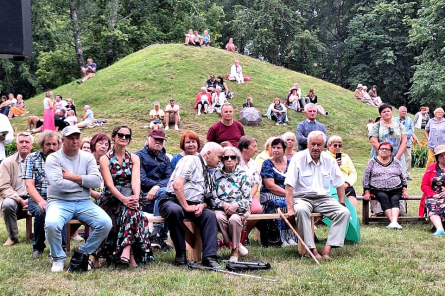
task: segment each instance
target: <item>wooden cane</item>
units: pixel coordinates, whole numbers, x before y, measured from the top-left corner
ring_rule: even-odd
[[[311,254],[310,255],[319,266],[320,264],[319,262],[314,255],[310,250],[298,233],[287,219],[282,211],[278,208],[277,210],[280,216],[286,223],[293,232],[297,237],[304,247],[307,253]]]

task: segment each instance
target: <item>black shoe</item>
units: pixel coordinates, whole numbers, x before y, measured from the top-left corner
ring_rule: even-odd
[[[44,251],[34,250],[32,254],[32,258],[36,259],[40,257],[40,256],[43,252]]]
[[[79,273],[88,271],[91,267],[89,260],[89,255],[85,252],[79,251],[81,250],[76,250],[73,255],[70,262],[68,269],[69,272],[79,272]]]
[[[177,253],[175,259],[174,264],[177,266],[187,265],[188,261],[187,260],[186,251],[183,251],[182,253],[178,255]]]
[[[160,239],[160,241],[161,251],[167,253],[165,252],[169,252],[172,248],[172,246],[168,245],[165,240]]]
[[[79,83],[77,84],[81,84],[84,83],[80,80],[75,82]]]
[[[207,257],[202,260],[202,265],[206,267],[214,268],[215,269],[219,269],[221,267],[216,258],[211,257]]]

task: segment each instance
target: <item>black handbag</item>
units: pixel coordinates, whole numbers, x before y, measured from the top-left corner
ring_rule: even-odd
[[[95,266],[89,263],[89,255],[85,252],[79,251],[81,250],[76,250],[73,255],[69,264],[68,271],[71,272],[84,272],[88,271],[89,266]]]
[[[271,220],[262,220],[258,222],[256,226],[260,232],[260,240],[263,247],[278,247],[282,244],[280,231],[278,228],[278,222],[279,221],[270,219]]]
[[[226,269],[230,271],[234,271],[236,272],[241,271],[262,270],[267,270],[271,268],[271,264],[261,261],[240,262],[230,262],[230,261],[226,263]]]

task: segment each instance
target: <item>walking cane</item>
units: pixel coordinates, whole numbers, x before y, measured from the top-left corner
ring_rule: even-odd
[[[316,259],[312,252],[311,252],[298,233],[287,219],[279,207],[277,210],[282,219],[283,219],[293,232],[297,237],[299,241],[300,242],[301,242],[305,249],[310,255],[318,265],[320,265],[319,261]]]
[[[213,271],[228,274],[240,276],[253,278],[267,281],[276,282],[276,280],[275,279],[271,279],[259,276],[256,276],[248,274],[239,273],[226,270],[217,268],[207,267],[196,264],[196,261],[190,261],[188,265],[188,267],[191,269],[195,269],[202,270]]]

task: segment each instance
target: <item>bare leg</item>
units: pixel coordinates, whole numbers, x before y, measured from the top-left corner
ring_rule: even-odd
[[[208,107],[208,104],[204,104],[204,110],[207,114]]]
[[[317,109],[318,113],[325,116],[326,115],[326,111],[324,109],[321,105],[317,105]]]
[[[441,217],[437,215],[433,215],[429,217],[431,221],[436,228],[436,230],[440,230],[444,231],[443,225],[442,224]]]
[[[169,126],[170,112],[166,111],[165,114],[165,126]]]
[[[357,200],[355,196],[348,196],[348,200],[352,203],[350,204],[353,204],[354,208],[357,209]]]
[[[392,208],[391,211],[392,218],[391,222],[393,222],[397,223],[398,222],[399,212],[400,214],[400,209],[398,208]]]
[[[198,104],[197,108],[198,106],[198,114],[200,114],[202,108],[202,104]]]
[[[174,113],[175,125],[178,125],[179,121],[179,114],[176,112]]]

